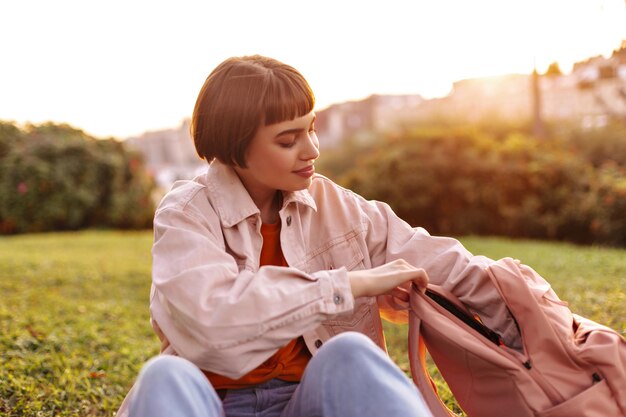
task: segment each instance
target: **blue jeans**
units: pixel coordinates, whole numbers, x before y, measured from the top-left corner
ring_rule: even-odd
[[[328,341],[310,361],[300,384],[275,379],[251,388],[228,390],[223,402],[205,377],[196,366],[181,358],[170,356],[160,356],[148,362],[140,373],[130,405],[130,417],[180,416],[199,417],[392,417],[432,417],[420,393],[403,372],[390,360],[386,354],[367,337],[358,333],[350,332],[341,334]]]

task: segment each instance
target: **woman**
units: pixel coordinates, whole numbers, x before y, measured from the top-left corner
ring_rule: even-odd
[[[314,96],[306,80],[294,68],[270,58],[254,56],[226,59],[209,75],[198,96],[192,119],[192,135],[199,156],[210,162],[208,172],[190,181],[177,182],[160,204],[154,218],[153,279],[150,308],[153,326],[162,343],[162,354],[145,366],[119,414],[124,416],[130,403],[130,415],[233,416],[431,416],[421,396],[403,372],[386,355],[380,316],[395,322],[405,321],[409,284],[424,289],[429,279],[468,301],[487,279],[483,268],[491,261],[470,255],[455,239],[432,237],[422,228],[413,228],[396,216],[386,204],[367,200],[315,173],[314,163],[320,153],[315,128]],[[488,303],[488,307],[474,306],[483,319],[507,338],[516,331],[513,322],[490,323],[490,317],[502,316],[500,304]]]

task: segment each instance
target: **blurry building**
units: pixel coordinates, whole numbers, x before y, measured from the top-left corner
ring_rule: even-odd
[[[363,100],[335,104],[316,112],[316,126],[321,148],[331,148],[340,144],[342,140],[349,138],[357,140],[370,140],[374,134],[391,130],[413,119],[418,107],[424,100],[420,95],[373,95]]]
[[[545,75],[540,77],[538,93],[541,106],[541,115],[546,121],[569,122],[577,123],[586,128],[601,127],[606,125],[611,119],[626,122],[626,42],[608,58],[600,56],[575,64],[571,73],[560,75]],[[465,80],[454,83],[452,92],[447,97],[423,102],[417,112],[417,121],[443,119],[452,120],[473,121],[494,119],[503,120],[529,120],[533,115],[533,101],[532,74],[518,74]]]
[[[454,83],[452,92],[446,101],[447,112],[457,118],[462,118],[472,122],[489,117],[497,117],[503,119],[516,119],[522,117],[530,117],[532,109],[531,76],[527,75],[512,74],[495,77],[462,80]]]
[[[139,136],[127,138],[125,142],[128,146],[139,151],[143,156],[147,167],[153,175],[160,189],[164,191],[168,190],[176,180],[192,178],[207,168],[207,163],[198,157],[189,130],[189,121],[185,120],[178,128],[146,132]]]

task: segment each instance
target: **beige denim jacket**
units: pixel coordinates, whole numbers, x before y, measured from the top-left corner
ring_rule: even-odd
[[[500,317],[495,329],[506,335],[514,325],[510,320],[503,321],[502,304],[489,302],[498,295],[486,292],[482,284],[488,279],[484,268],[492,261],[484,257],[474,257],[455,239],[430,236],[423,228],[413,228],[396,216],[386,204],[365,199],[319,175],[315,175],[308,190],[284,194],[280,212],[282,249],[289,267],[258,266],[262,244],[260,213],[234,171],[222,163],[212,162],[207,173],[192,180],[177,182],[158,207],[154,222],[153,273],[150,308],[153,325],[162,342],[162,353],[184,356],[201,368],[233,378],[240,377],[258,366],[293,338],[302,335],[313,355],[324,342],[334,335],[347,330],[362,332],[385,349],[380,316],[398,322],[406,321],[406,307],[387,297],[353,299],[346,271],[375,267],[400,258],[426,270],[432,282],[443,286],[471,305],[479,299],[477,311],[490,326],[490,317]]]

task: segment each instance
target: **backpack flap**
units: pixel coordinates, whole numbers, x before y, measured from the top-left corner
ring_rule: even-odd
[[[566,303],[560,300],[545,280],[531,268],[511,258],[505,258],[488,267],[487,272],[518,323],[524,347],[525,363],[529,371],[539,373],[537,380],[546,379],[544,390],[551,396],[554,406],[590,387],[594,383],[593,370],[587,372],[587,378],[582,377],[586,372],[584,362],[571,353],[567,345],[573,336],[573,316]]]

